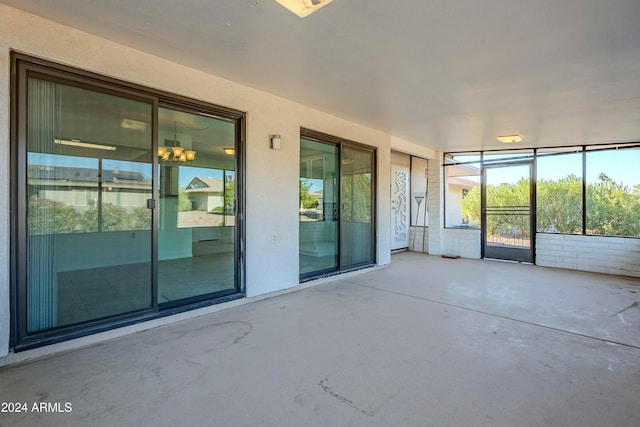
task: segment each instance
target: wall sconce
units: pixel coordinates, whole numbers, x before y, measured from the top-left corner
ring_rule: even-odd
[[[281,146],[281,139],[280,135],[270,135],[271,145],[271,149],[275,150],[279,150]]]

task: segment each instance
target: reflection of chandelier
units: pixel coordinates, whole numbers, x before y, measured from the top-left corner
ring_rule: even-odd
[[[173,147],[158,147],[158,156],[161,161],[166,161],[171,160],[174,162],[179,162],[183,163],[195,160],[196,151],[190,150],[184,150],[184,148],[179,145],[179,141],[177,138],[177,127],[178,121],[174,121],[174,134]],[[179,123],[188,127],[188,126],[181,122]]]

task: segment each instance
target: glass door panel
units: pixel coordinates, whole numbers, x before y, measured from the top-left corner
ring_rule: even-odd
[[[236,159],[236,123],[169,108],[159,108],[159,164],[158,169],[159,185],[158,276],[158,304],[167,304],[188,299],[202,299],[236,292],[235,219],[236,193],[235,177]]]
[[[372,203],[373,197],[373,184],[374,154],[372,150],[343,145],[341,153],[341,213],[340,217],[341,269],[374,262],[374,236]]]
[[[532,231],[532,217],[531,202],[532,196],[531,175],[532,163],[488,166],[483,169],[484,173],[483,181],[485,186],[484,223],[483,229],[484,237],[484,258],[490,258],[512,260],[526,262],[533,262],[531,241]]]
[[[323,272],[335,271],[338,267],[338,196],[337,180],[338,166],[338,146],[301,139],[300,158],[299,244],[300,277],[307,277]]]
[[[123,314],[152,307],[152,211],[147,208],[147,201],[152,195],[152,104],[42,79],[31,77],[27,81],[26,142],[26,184],[21,195],[26,203],[26,239],[21,253],[26,253],[26,264],[20,275],[25,278],[26,310],[25,333],[30,334]]]

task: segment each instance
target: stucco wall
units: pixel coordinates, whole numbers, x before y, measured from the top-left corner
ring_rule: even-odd
[[[246,143],[246,292],[250,297],[298,285],[298,195],[300,126],[377,147],[378,184],[377,189],[377,264],[382,265],[390,263],[390,218],[389,171],[391,138],[388,134],[350,122],[273,95],[228,81],[22,12],[0,4],[0,135],[0,188],[0,206],[9,206],[9,87],[10,49],[24,53],[150,87],[247,112]],[[0,325],[0,356],[7,352],[9,331],[9,217],[7,208],[0,210]],[[269,134],[281,134],[282,148],[276,151],[270,149]],[[405,145],[415,145],[402,140]]]

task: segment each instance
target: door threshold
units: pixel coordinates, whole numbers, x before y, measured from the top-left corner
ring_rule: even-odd
[[[491,258],[486,257],[482,260],[493,261],[508,263],[520,264],[529,265],[534,265],[534,263],[530,261],[509,260],[506,259],[492,258]]]

